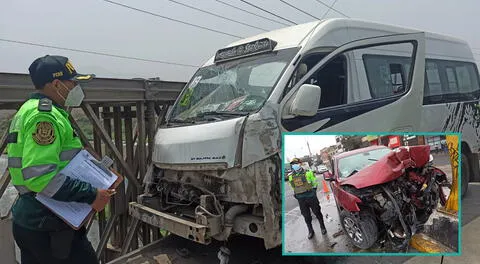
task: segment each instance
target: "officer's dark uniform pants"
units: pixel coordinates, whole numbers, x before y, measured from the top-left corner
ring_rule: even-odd
[[[311,197],[303,198],[298,199],[300,209],[301,213],[303,216],[307,225],[309,231],[313,231],[311,211],[313,211],[313,212],[319,221],[322,228],[325,228],[322,214],[320,204],[318,199],[315,194],[315,196]]]
[[[60,259],[52,256],[51,233],[49,232],[32,230],[24,228],[14,223],[13,226],[13,233],[15,240],[21,251],[21,263],[24,264],[98,264],[95,252],[91,244],[86,237],[86,232],[85,227],[75,232],[71,243],[69,256],[65,259]]]

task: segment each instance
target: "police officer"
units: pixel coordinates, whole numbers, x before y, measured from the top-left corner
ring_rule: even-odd
[[[312,210],[315,215],[319,221],[322,234],[326,234],[326,231],[319,201],[316,194],[317,187],[318,183],[313,171],[304,169],[300,166],[301,160],[295,157],[290,163],[292,168],[292,172],[289,176],[289,181],[294,191],[294,196],[298,201],[301,213],[305,220],[309,232],[308,239],[311,239],[315,233],[312,224],[312,218],[310,210]]]
[[[8,167],[13,183],[20,195],[12,209],[13,221],[13,235],[21,251],[21,259],[23,264],[80,263],[85,264],[98,263],[94,250],[86,236],[86,228],[84,227],[77,231],[73,229],[34,198],[39,193],[60,201],[85,203],[90,205],[97,211],[103,210],[113,193],[113,190],[100,190],[85,182],[71,178],[67,175],[59,173],[82,148],[81,142],[75,133],[69,120],[69,110],[73,107],[79,106],[84,98],[84,93],[79,83],[91,80],[95,75],[84,75],[78,74],[68,58],[60,56],[46,56],[36,59],[29,68],[30,77],[38,92],[34,94],[21,107],[12,120],[8,136]]]

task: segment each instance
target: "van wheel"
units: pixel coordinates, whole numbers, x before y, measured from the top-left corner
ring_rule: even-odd
[[[470,166],[467,155],[466,156],[463,152],[462,154],[461,161],[461,198],[463,198],[467,192],[468,190],[468,184],[470,181],[470,174],[471,174],[470,170]]]
[[[346,210],[342,210],[340,213],[340,221],[343,228],[348,237],[353,244],[357,247],[363,249],[368,249],[374,245],[378,238],[378,229],[376,223],[374,219],[370,214],[366,213],[361,213],[360,217],[356,217]]]

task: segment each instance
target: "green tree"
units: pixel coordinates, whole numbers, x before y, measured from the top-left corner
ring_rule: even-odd
[[[363,138],[359,136],[343,136],[341,140],[341,142],[345,150],[345,151],[349,151],[363,147],[364,145],[361,139]]]

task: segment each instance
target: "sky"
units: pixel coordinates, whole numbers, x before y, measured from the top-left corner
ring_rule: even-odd
[[[219,49],[241,37],[246,37],[286,26],[244,12],[221,3],[220,1],[281,22],[285,24],[289,23],[253,7],[240,0],[111,0],[158,15],[223,32],[214,32],[162,18],[116,5],[104,0],[88,0],[76,1],[54,0],[41,1],[27,0],[0,0],[0,40],[0,68],[0,72],[27,73],[28,66],[36,58],[47,54],[68,56],[79,72],[94,73],[99,77],[118,78],[145,78],[158,77],[163,80],[176,81],[187,81],[196,70],[196,66],[201,65]],[[477,59],[480,60],[480,37],[478,33],[480,1],[476,0],[449,1],[442,0],[282,0],[320,18],[329,10],[319,2],[329,5],[335,2],[334,8],[342,13],[330,10],[324,18],[343,17],[343,14],[355,18],[421,29],[459,37],[469,42]],[[310,22],[317,19],[303,13],[278,0],[243,0],[252,3],[289,20],[298,23]],[[78,49],[157,61],[157,62],[149,62],[40,47],[8,42],[3,40],[27,42],[72,49]],[[178,2],[235,20],[241,23],[234,22],[182,6]],[[163,64],[158,61],[179,63],[184,65]],[[245,23],[251,26],[239,24]]]
[[[307,141],[310,146],[310,148],[312,155],[319,154],[321,149],[331,146],[336,144],[335,137],[334,135],[313,135],[309,136],[299,135],[285,135],[284,146],[284,151],[285,159],[288,163],[293,157],[302,157],[310,154],[307,145]]]

